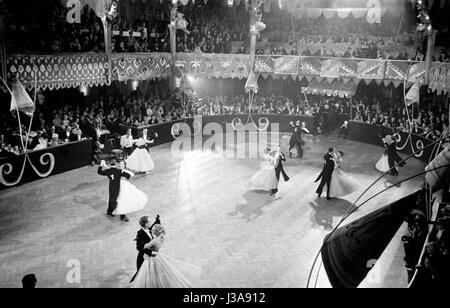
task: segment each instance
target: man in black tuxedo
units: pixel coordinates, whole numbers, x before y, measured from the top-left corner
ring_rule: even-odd
[[[289,122],[294,129],[289,142],[289,157],[292,158],[292,154],[291,150],[294,148],[296,149],[299,160],[303,158],[302,140],[301,135],[301,124],[299,120],[295,123],[295,126],[293,122]]]
[[[277,154],[276,152],[277,162],[275,168],[276,175],[278,182],[280,179],[280,174],[282,174],[284,179],[286,182],[289,181],[289,177],[288,176],[285,172],[283,166],[283,161],[286,161],[286,157],[285,156],[281,151],[281,146],[279,146],[278,149]],[[278,188],[270,190],[272,191],[270,195],[272,196],[278,193]]]
[[[128,179],[131,177],[129,173],[125,172],[120,169],[116,167],[118,165],[114,159],[111,163],[111,168],[106,168],[106,164],[104,160],[102,160],[100,165],[98,169],[98,174],[100,175],[107,176],[109,180],[109,200],[107,214],[108,216],[115,217],[113,213],[117,206],[117,199],[119,195],[120,189],[120,185],[121,177],[124,177]],[[123,221],[127,222],[129,221],[126,215],[121,215],[120,218]]]
[[[324,159],[325,163],[322,171],[318,178],[317,178],[315,182],[317,182],[321,180],[320,184],[316,192],[317,193],[319,198],[320,198],[324,187],[326,183],[327,186],[327,200],[331,199],[329,195],[330,189],[330,185],[333,171],[334,171],[335,164],[333,159],[334,157],[334,151],[336,151],[332,148],[329,148],[328,153],[324,155]]]
[[[391,174],[394,176],[398,176],[398,172],[397,168],[392,168],[398,163],[399,165],[397,166],[401,167],[405,166],[405,162],[402,162],[402,158],[398,155],[396,147],[396,141],[391,137],[393,136],[388,135],[385,139],[385,145],[387,149],[388,160],[389,166],[392,170],[391,169]]]
[[[150,144],[153,144],[158,136],[158,134],[150,130],[150,132],[146,127],[143,131],[143,135],[142,138],[147,141],[149,141],[149,143],[147,143],[145,147],[146,147],[147,151],[150,147]]]
[[[144,261],[144,253],[151,257],[154,256],[150,247],[149,243],[153,240],[152,229],[155,224],[161,224],[159,215],[158,214],[154,222],[151,226],[150,221],[148,216],[144,216],[140,218],[139,223],[141,225],[141,229],[138,231],[135,239],[136,243],[136,249],[138,250],[137,263],[137,269],[136,273],[131,280],[131,282],[134,280],[138,272]]]

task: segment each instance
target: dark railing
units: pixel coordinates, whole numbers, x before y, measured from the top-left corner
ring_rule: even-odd
[[[12,154],[7,157],[0,158],[0,169],[2,181],[9,183],[18,182],[13,185],[10,184],[6,185],[0,182],[0,190],[5,188],[23,184],[53,175],[79,168],[90,164],[93,160],[93,143],[92,139],[88,139],[80,141],[68,143],[40,150],[28,152],[23,154],[17,155]]]
[[[422,136],[410,133],[396,131],[388,127],[359,122],[351,121],[349,123],[349,139],[360,142],[365,143],[382,146],[382,142],[381,139],[388,135],[392,135],[396,138],[397,144],[397,149],[403,153],[410,155],[421,149],[425,149],[414,156],[426,163],[428,163],[430,158],[435,154],[436,149],[432,147],[425,148],[433,142],[433,141]]]

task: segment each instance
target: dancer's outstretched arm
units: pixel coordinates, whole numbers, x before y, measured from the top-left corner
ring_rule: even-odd
[[[98,168],[98,174],[103,176],[107,176],[110,174],[106,171],[110,168],[108,167],[107,167],[105,162],[106,161],[102,160],[99,167]]]

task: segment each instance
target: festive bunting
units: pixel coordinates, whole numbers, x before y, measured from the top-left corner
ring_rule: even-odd
[[[433,63],[432,67],[429,74],[429,87],[432,91],[436,91],[438,95],[443,94],[447,94],[450,89],[450,64],[438,63]]]
[[[284,56],[280,57],[276,57],[274,60],[274,72],[277,74],[298,74],[298,57],[294,56]]]
[[[86,54],[66,55],[62,54],[58,55],[11,55],[7,57],[8,79],[12,80],[17,75],[22,84],[29,89],[33,88],[35,84],[35,77],[37,74],[37,87],[44,89],[53,89],[68,88],[82,86],[94,86],[105,85],[108,83],[107,70],[108,61],[105,55],[85,53]]]
[[[421,62],[367,59],[352,59],[286,56],[257,56],[255,60],[255,74],[261,74],[265,78],[271,75],[289,76],[303,78],[310,81],[314,78],[321,80],[327,78],[331,81],[335,79],[343,80],[345,84],[352,80],[356,83],[360,80],[364,80],[369,83],[374,80],[382,81],[386,84],[393,83],[395,87],[405,82],[412,85],[414,83],[425,84],[425,63]],[[37,88],[54,89],[82,86],[96,86],[108,84],[108,61],[105,55],[100,54],[82,53],[84,54],[36,55],[8,55],[7,60],[7,70],[9,82],[16,76],[27,89],[34,87],[35,78],[37,74]],[[175,65],[177,75],[191,74],[197,77],[208,78],[233,78],[244,79],[248,78],[250,70],[250,56],[243,54],[190,54],[178,53]],[[139,80],[151,78],[162,78],[170,76],[172,62],[171,55],[167,53],[148,53],[112,54],[112,79],[124,81],[129,80]],[[440,93],[446,93],[450,88],[450,63],[431,63],[429,75],[429,88]]]
[[[383,79],[384,75],[385,61],[379,60],[363,60],[358,64],[358,68],[357,77],[363,79]]]
[[[386,79],[395,80],[400,80],[404,81],[407,77],[408,71],[410,67],[410,64],[406,62],[400,61],[389,61],[386,66],[385,77]]]
[[[113,64],[112,75],[117,77],[119,81],[132,80],[140,80],[169,77],[171,73],[171,58],[170,54],[159,53],[161,54],[155,54],[151,57],[141,54],[115,54],[112,60]]]
[[[330,96],[337,96],[342,98],[345,97],[350,97],[354,95],[356,91],[356,83],[352,82],[346,84],[341,81],[335,81],[331,83],[327,82],[327,80],[323,80],[322,82],[315,80],[309,82],[308,87],[302,87],[301,89],[302,93],[312,94],[316,94]]]

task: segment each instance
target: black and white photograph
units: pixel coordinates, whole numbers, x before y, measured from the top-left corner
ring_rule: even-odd
[[[438,288],[450,287],[450,0],[0,0],[0,288],[171,289],[170,293],[148,294],[149,301],[155,296],[177,307],[183,304],[280,304],[276,289],[377,288],[381,289]]]

